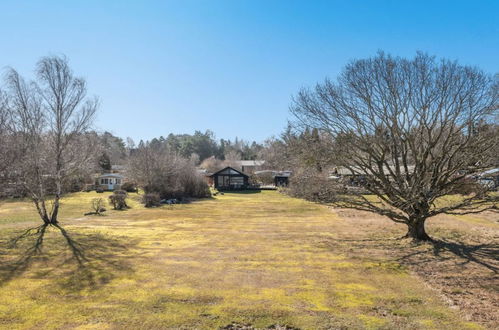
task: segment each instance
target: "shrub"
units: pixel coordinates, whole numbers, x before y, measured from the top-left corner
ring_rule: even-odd
[[[137,192],[137,185],[133,182],[126,182],[121,185],[121,189],[126,191],[127,192]]]
[[[158,193],[161,199],[177,199],[181,200],[188,197],[201,198],[208,197],[211,195],[209,187],[202,177],[194,173],[185,171],[187,172],[178,174],[180,175],[163,178],[158,176],[158,180],[154,184],[143,186],[145,193]]]
[[[103,188],[99,186],[100,187],[96,187],[96,189],[95,189],[97,193],[103,193],[104,191],[104,189]]]
[[[331,202],[335,200],[337,196],[343,189],[342,185],[337,182],[330,180],[323,174],[312,171],[302,171],[293,175],[293,180],[291,180],[288,188],[284,189],[286,193],[294,197],[300,198],[315,202]]]
[[[484,190],[485,190],[483,186],[482,186],[472,178],[466,178],[459,181],[458,181],[450,192],[452,194],[456,194],[467,195],[479,193]]]
[[[263,172],[256,174],[252,174],[249,179],[250,183],[254,184],[273,185],[274,183],[274,178],[272,172],[268,171],[270,172]]]
[[[128,208],[128,206],[126,203],[127,193],[123,190],[117,190],[110,196],[109,197],[110,201],[113,206],[114,210],[122,210]]]
[[[105,200],[102,198],[94,198],[93,200],[92,198],[91,204],[92,210],[93,210],[95,214],[99,215],[106,210],[105,209],[104,207],[105,205]]]
[[[143,202],[146,208],[147,207],[155,207],[160,205],[160,198],[159,194],[155,193],[148,193],[143,196]]]
[[[197,198],[209,196],[209,188],[203,177],[199,174],[192,162],[182,157],[166,148],[152,147],[147,143],[143,146],[138,148],[129,159],[129,166],[128,177],[139,185],[147,193],[158,193],[162,199],[181,199],[193,197]]]

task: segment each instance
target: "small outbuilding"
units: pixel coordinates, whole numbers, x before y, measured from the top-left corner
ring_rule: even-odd
[[[499,168],[494,168],[483,172],[479,174],[477,179],[479,183],[488,187],[492,189],[497,188],[499,188]]]
[[[96,181],[96,185],[97,187],[101,187],[102,189],[111,191],[115,190],[120,189],[124,179],[124,176],[120,174],[114,173],[107,173],[99,176]]]
[[[271,182],[273,185],[273,187],[286,187],[289,183],[289,179],[292,174],[292,171],[286,171],[264,170],[253,172],[259,182],[267,188],[271,187]]]
[[[221,190],[239,190],[248,188],[249,184],[249,176],[246,174],[231,167],[227,167],[214,173],[210,176],[213,180],[214,188]]]
[[[289,183],[289,177],[291,176],[292,172],[290,171],[282,171],[278,172],[275,172],[273,175],[274,179],[274,183],[276,187],[287,187]]]

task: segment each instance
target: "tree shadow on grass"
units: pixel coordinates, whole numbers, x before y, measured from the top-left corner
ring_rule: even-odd
[[[75,292],[87,289],[97,289],[117,276],[133,273],[126,251],[136,243],[128,240],[125,244],[120,240],[97,233],[70,233],[64,228],[58,224],[54,225],[44,225],[28,229],[13,238],[2,243],[0,247],[0,285],[4,285],[14,279],[28,273],[30,278],[51,278],[64,290]]]
[[[433,255],[439,258],[452,258],[444,256],[447,252],[452,256],[460,258],[462,260],[457,264],[462,265],[473,263],[487,268],[497,274],[499,270],[499,244],[495,243],[485,243],[472,245],[457,241],[453,242],[445,240],[438,240],[433,243]]]
[[[388,252],[394,257],[396,262],[406,263],[414,265],[422,264],[426,264],[430,262],[451,262],[454,266],[461,267],[468,265],[475,265],[487,268],[497,274],[499,271],[499,244],[495,243],[487,243],[471,244],[459,241],[453,241],[441,239],[436,239],[432,242],[428,242],[421,244],[414,244],[406,240],[386,238],[365,238],[361,239],[343,239],[331,240],[326,244],[329,248],[334,249],[342,248],[350,250],[375,251],[375,250]]]

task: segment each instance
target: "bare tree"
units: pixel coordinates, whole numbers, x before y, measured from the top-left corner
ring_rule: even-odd
[[[395,58],[380,52],[376,57],[352,62],[346,67],[336,83],[329,80],[317,85],[314,90],[302,89],[293,101],[291,112],[296,116],[298,124],[312,128],[318,128],[332,135],[335,139],[336,162],[349,170],[351,174],[364,177],[365,188],[377,198],[370,198],[360,194],[338,195],[336,200],[338,205],[369,211],[387,216],[394,221],[408,225],[408,236],[415,240],[431,240],[425,231],[425,220],[441,213],[454,214],[473,213],[496,207],[497,200],[488,195],[485,187],[457,200],[446,199],[445,196],[458,190],[469,175],[481,171],[489,164],[490,151],[498,142],[497,131],[481,129],[497,113],[499,96],[498,79],[486,74],[478,69],[446,60],[437,61],[434,57],[419,53],[411,60]]]
[[[129,158],[129,162],[127,168],[127,176],[134,182],[135,182],[147,192],[157,192],[166,186],[170,189],[175,189],[171,183],[178,175],[178,169],[183,165],[181,157],[174,152],[170,152],[166,146],[152,147],[149,142],[141,142]]]
[[[20,155],[14,168],[18,182],[26,191],[34,203],[40,217],[45,224],[56,224],[65,183],[85,166],[89,165],[93,149],[86,134],[92,123],[98,104],[97,99],[90,99],[86,97],[86,85],[85,80],[74,76],[72,71],[68,65],[67,59],[63,57],[45,57],[38,62],[36,72],[37,80],[28,83],[13,69],[7,70],[6,81],[9,92],[9,108],[14,117],[16,147]]]
[[[167,145],[158,146],[154,146],[147,142],[141,142],[130,156],[127,171],[128,177],[142,187],[146,193],[157,193],[163,198],[204,197],[209,195],[208,186],[197,172],[195,167],[191,161],[181,157],[175,152],[170,150]]]
[[[13,137],[12,130],[12,120],[11,115],[8,108],[8,100],[6,94],[0,90],[0,182],[5,180],[7,175],[6,171],[15,158],[12,148],[12,142]]]
[[[207,170],[208,172],[213,173],[225,167],[226,166],[222,160],[218,159],[214,156],[212,156],[205,159],[201,162],[200,167]]]
[[[224,157],[225,159],[224,164],[225,166],[229,166],[235,168],[241,168],[240,164],[241,158],[242,160],[241,153],[235,150],[232,149],[225,153]]]
[[[102,212],[104,212],[106,203],[104,199],[102,198],[93,198],[91,201],[91,207],[93,211],[90,214],[102,215]]]

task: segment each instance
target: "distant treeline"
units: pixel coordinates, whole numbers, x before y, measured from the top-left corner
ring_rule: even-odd
[[[166,148],[182,157],[193,160],[197,163],[199,163],[208,158],[213,156],[218,159],[222,160],[229,159],[239,159],[252,160],[257,159],[264,146],[254,141],[246,141],[237,137],[233,140],[227,139],[216,139],[215,135],[212,131],[208,130],[204,132],[197,131],[193,134],[169,134],[166,138],[162,136],[148,141],[141,140],[136,144],[133,140],[129,138],[125,141],[121,138],[107,132],[100,135],[101,144],[103,148],[102,162],[116,164],[124,163],[128,155],[138,148],[147,144],[154,149]]]

